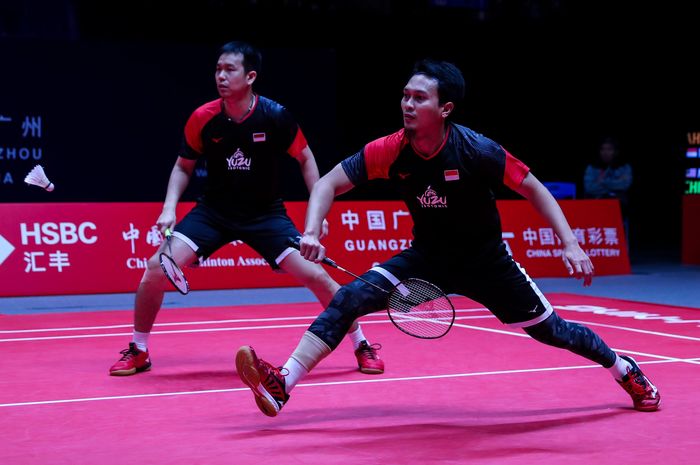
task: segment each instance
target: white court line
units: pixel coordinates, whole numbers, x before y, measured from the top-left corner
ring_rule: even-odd
[[[278,329],[287,328],[308,327],[308,323],[306,324],[272,325],[258,326],[246,326],[230,328],[216,328],[198,329],[184,330],[154,331],[150,334],[170,334],[193,333],[209,332],[234,331],[260,329]],[[125,332],[123,333],[111,333],[89,334],[58,336],[29,337],[23,338],[18,338],[0,339],[0,342],[38,341],[49,340],[92,338],[123,336],[131,336],[133,332]]]
[[[573,322],[585,325],[600,326],[652,335],[694,341],[700,341],[700,338],[675,334],[652,331],[638,329],[620,326],[596,323],[585,321],[568,319],[565,321]],[[511,335],[520,337],[529,338],[530,336],[524,333],[517,333],[509,331],[482,327],[459,324],[455,323],[454,326],[465,328],[497,333]]]
[[[625,354],[629,354],[645,356],[655,358],[672,361],[676,361],[691,364],[700,365],[696,358],[678,358],[665,356],[643,352],[635,351],[625,349],[621,349],[611,348],[614,350],[621,353]]]
[[[669,333],[645,330],[622,326],[605,324],[579,320],[566,319],[566,321],[582,324],[583,325],[598,326],[629,331],[658,336],[695,341],[700,341],[700,338]],[[529,337],[527,334],[515,333],[509,331],[486,328],[464,325],[455,324],[455,326],[492,332],[513,335],[523,337]]]
[[[184,326],[191,325],[218,324],[228,323],[251,322],[281,321],[292,320],[315,319],[319,314],[308,316],[284,317],[254,318],[219,320],[194,321],[184,322],[158,323],[154,324],[154,327]],[[76,331],[84,330],[105,329],[132,328],[134,324],[122,324],[118,325],[93,326],[73,327],[48,328],[38,329],[0,330],[0,334],[30,333],[43,332]],[[489,311],[484,307],[481,308],[459,309],[454,310],[458,313],[480,312]],[[363,316],[363,318],[367,317],[380,316],[383,312],[380,311]]]
[[[282,317],[260,318],[238,319],[182,322],[162,323],[156,323],[153,327],[168,326],[180,326],[229,323],[250,322],[280,321],[293,320],[298,320],[315,318],[317,316],[299,316],[295,317]],[[45,332],[77,331],[86,330],[108,329],[127,328],[132,328],[134,324],[122,324],[118,325],[92,326],[33,329],[11,330],[0,330],[0,334],[30,333]]]
[[[302,324],[249,326],[216,328],[156,331],[151,334],[176,334],[229,331],[295,328],[309,326],[304,323]],[[116,333],[84,334],[61,336],[48,336],[0,339],[0,343],[5,342],[40,341],[51,340],[130,336],[131,332]],[[658,336],[676,338],[687,340],[700,341],[700,338],[638,329],[614,325],[610,325],[578,320],[566,320],[587,325],[609,327],[615,329],[625,330]],[[456,323],[453,325],[463,328],[527,338],[531,338],[527,334],[498,329],[475,326]],[[289,320],[308,319],[314,319],[314,315],[307,317],[279,317],[260,319],[211,320],[211,322],[221,322],[225,321],[242,322]],[[491,314],[486,315],[468,316],[458,316],[456,320],[496,318]],[[362,320],[362,324],[389,323],[389,319]],[[176,323],[164,323],[160,326],[171,326],[187,324],[185,321]],[[461,309],[457,312],[478,312],[482,309]],[[385,316],[385,312],[375,312],[367,316]],[[130,325],[123,325],[130,328]],[[94,327],[102,329],[104,327]],[[192,322],[196,324],[200,322]]]
[[[476,326],[467,325],[455,323],[453,326],[470,329],[478,330],[480,331],[491,332],[499,334],[503,334],[521,337],[530,338],[530,336],[524,333],[517,333],[509,331],[489,328]]]
[[[597,326],[622,330],[634,332],[665,337],[681,339],[695,341],[700,341],[700,338],[696,337],[674,334],[669,333],[645,330],[634,328],[622,326],[591,322],[587,321],[577,320],[567,320],[568,321],[574,322],[586,325]]]
[[[463,373],[439,375],[431,375],[395,378],[381,378],[298,384],[295,388],[306,387],[316,387],[357,384],[395,382],[440,379],[496,375],[559,371],[596,368],[600,369],[600,365],[578,365],[574,366],[536,368]],[[174,392],[162,393],[96,397],[24,402],[0,404],[0,407],[13,407],[70,403],[141,398],[218,393],[250,391],[247,387],[238,388],[211,390]],[[662,360],[639,362],[639,364],[655,364],[681,362],[687,361],[684,358],[675,360]]]
[[[163,327],[232,323],[264,322],[275,321],[285,321],[314,319],[319,315],[309,316],[281,317],[235,319],[161,323],[156,323],[153,327]],[[50,328],[38,329],[0,330],[0,334],[14,334],[89,330],[127,328],[132,328],[132,324],[116,325]],[[567,319],[569,321],[587,325],[604,327],[664,337],[695,341],[700,341],[700,337],[695,337],[655,331],[645,330],[623,326],[598,323],[588,321]],[[481,312],[488,312],[488,308],[482,308],[457,309],[456,313]],[[6,339],[0,339],[0,342],[5,342],[25,340],[50,340],[51,336],[46,338]],[[384,312],[374,312],[362,318],[383,316]],[[128,333],[111,333],[103,336],[121,336]],[[482,330],[498,333],[502,330],[483,328]],[[505,331],[506,334],[518,335],[524,337],[530,337],[524,334],[518,334]],[[74,337],[99,337],[96,335],[77,335]],[[479,327],[461,326],[472,329],[477,329]],[[169,334],[164,331],[160,334]],[[362,321],[368,323],[370,321]]]
[[[157,331],[150,332],[152,334],[173,334],[196,333],[212,332],[273,329],[308,327],[310,323],[304,323],[300,324],[278,325],[243,326],[235,327],[192,329]],[[124,332],[122,333],[108,333],[86,334],[59,336],[45,336],[14,338],[0,339],[0,343],[5,342],[16,342],[37,341],[90,338],[127,336],[131,336],[132,332]],[[457,317],[456,320],[471,319],[496,318],[491,315],[479,315],[477,316],[467,316]],[[391,323],[390,319],[376,320],[363,320],[361,324]]]
[[[648,353],[633,351],[624,349],[610,348],[617,352],[627,353],[636,355],[640,355],[672,361],[680,361],[691,364],[700,364],[692,359],[683,359]],[[503,330],[460,324],[455,323],[454,326],[488,332],[491,332],[526,338],[530,338],[530,336],[525,333],[519,333]]]
[[[306,327],[308,324],[290,324],[288,325],[271,325],[197,329],[158,331],[151,332],[153,334],[175,334],[209,332],[233,331]],[[17,338],[0,339],[0,342],[7,342],[38,341],[68,339],[76,339],[102,337],[130,336],[131,332],[126,333],[87,334],[63,336],[52,336]],[[671,334],[612,325],[602,324],[577,320],[567,320],[574,322],[596,326],[601,326],[659,336],[678,338],[688,340],[700,340],[700,338]],[[531,337],[524,333],[455,323],[454,326],[481,331],[527,338]],[[312,316],[308,317],[276,317],[261,319],[215,320],[210,320],[214,322],[232,321],[239,322],[292,320],[316,318]],[[676,358],[654,354],[614,349],[623,352],[640,355],[644,355],[655,358],[670,360],[681,360]],[[491,318],[495,318],[492,314],[487,315],[465,316],[456,317],[457,320]],[[362,324],[390,323],[389,319],[381,320],[365,320]],[[476,312],[486,310],[479,308],[459,309],[458,312]],[[162,326],[188,324],[183,322],[161,324]],[[368,315],[375,316],[385,315],[384,312],[376,312]],[[685,363],[696,364],[696,362],[690,361]],[[201,324],[205,322],[194,322]]]

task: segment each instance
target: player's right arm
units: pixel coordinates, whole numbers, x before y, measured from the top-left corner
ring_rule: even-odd
[[[163,233],[167,227],[173,229],[176,222],[176,207],[178,202],[188,185],[197,161],[179,156],[171,172],[169,180],[165,199],[162,211],[157,221],[158,226]]]
[[[305,228],[300,244],[301,255],[308,260],[319,263],[325,257],[325,248],[320,242],[320,237],[323,221],[326,217],[332,205],[334,198],[352,189],[355,186],[339,163],[328,173],[315,183],[310,195],[306,213]]]
[[[334,198],[369,180],[389,177],[389,168],[399,155],[400,151],[408,142],[404,135],[404,130],[397,132],[370,142],[359,152],[347,158],[337,165],[314,185],[308,202],[304,233],[300,243],[301,254],[308,260],[318,263],[325,258],[325,248],[321,245],[319,240],[322,223],[329,211]]]
[[[188,185],[198,159],[202,156],[204,149],[202,137],[202,128],[215,116],[222,111],[220,100],[214,100],[203,105],[196,109],[189,118],[184,129],[183,148],[173,167],[169,180],[162,212],[157,221],[158,226],[163,233],[167,227],[173,229],[176,222],[176,206]]]

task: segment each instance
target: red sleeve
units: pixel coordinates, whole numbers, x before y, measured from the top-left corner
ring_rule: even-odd
[[[287,152],[293,157],[297,159],[301,156],[301,153],[308,145],[307,141],[301,129],[298,127],[296,135],[294,139]]]
[[[407,143],[403,128],[401,130],[393,134],[378,139],[367,144],[364,149],[364,156],[368,179],[389,178],[389,169],[391,165],[397,158],[401,150]]]
[[[202,155],[204,149],[201,134],[202,130],[206,123],[210,121],[215,115],[221,112],[221,98],[201,106],[196,110],[195,110],[188,120],[185,127],[185,141],[188,147],[199,155]]]
[[[530,172],[530,168],[522,162],[510,154],[507,150],[503,149],[506,155],[504,177],[503,181],[506,186],[513,190],[519,188],[527,174]]]
[[[190,148],[196,152],[201,155],[203,151],[203,146],[201,136],[201,130],[203,126],[201,123],[201,119],[197,117],[197,113],[195,111],[188,120],[185,127],[185,139],[186,143]]]

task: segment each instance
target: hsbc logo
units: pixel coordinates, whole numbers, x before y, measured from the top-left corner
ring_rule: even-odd
[[[94,233],[97,228],[95,224],[91,222],[85,222],[78,224],[70,222],[62,222],[58,223],[50,222],[44,223],[20,223],[21,241],[22,245],[28,245],[32,241],[34,245],[39,245],[43,244],[50,245],[59,244],[68,245],[80,242],[84,244],[94,244],[98,238]]]

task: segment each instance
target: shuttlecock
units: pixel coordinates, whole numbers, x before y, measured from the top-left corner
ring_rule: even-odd
[[[28,184],[38,186],[44,189],[49,192],[53,191],[55,187],[54,185],[47,177],[42,166],[37,164],[27,175],[24,180]]]

